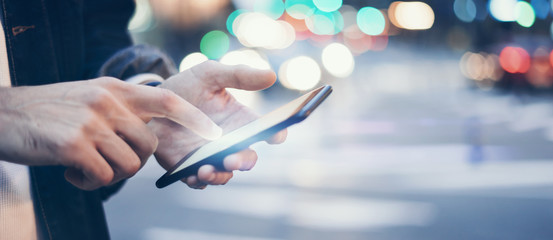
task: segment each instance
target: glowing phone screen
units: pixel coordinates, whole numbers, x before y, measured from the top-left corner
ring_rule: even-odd
[[[251,137],[276,125],[286,120],[295,114],[311,99],[322,89],[318,89],[306,94],[267,114],[256,120],[241,127],[226,134],[220,138],[204,145],[200,148],[178,167],[169,174],[171,175],[204,159],[214,154],[224,150]]]

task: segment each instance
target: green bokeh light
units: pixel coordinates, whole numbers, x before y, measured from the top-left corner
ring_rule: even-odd
[[[210,59],[217,59],[221,57],[228,51],[230,42],[229,41],[229,37],[225,33],[221,31],[215,30],[216,31],[211,31],[204,35],[200,43],[200,51]]]
[[[339,11],[334,11],[336,12],[332,12],[332,13],[334,17],[334,34],[338,34],[339,33],[343,30],[344,26],[344,19],[342,15]]]
[[[316,8],[312,0],[286,0],[285,3],[285,7],[287,14],[288,14],[292,17],[298,19],[304,19],[314,14]]]
[[[361,31],[366,34],[375,36],[376,35],[380,35],[384,31],[386,22],[384,17],[382,13],[378,9],[371,7],[365,7],[360,9],[357,15],[357,23]]]
[[[256,0],[255,3],[254,8],[256,12],[264,13],[265,14],[270,17],[274,19],[278,19],[283,14],[285,10],[285,6],[283,1],[281,0]]]
[[[237,17],[242,14],[247,12],[248,11],[243,9],[240,9],[236,10],[229,15],[226,22],[226,26],[228,31],[231,35],[236,36],[234,32],[233,31],[233,24]]]
[[[515,10],[516,22],[520,25],[528,28],[532,26],[534,24],[535,20],[535,12],[533,8],[529,3],[524,1],[521,1],[516,3]]]
[[[313,0],[314,5],[320,10],[326,12],[332,12],[338,10],[342,5],[342,0]]]
[[[326,12],[318,10],[312,15],[306,19],[306,24],[310,31],[318,35],[333,35],[338,33],[343,30],[344,25],[344,21],[342,15],[338,11],[332,12]]]

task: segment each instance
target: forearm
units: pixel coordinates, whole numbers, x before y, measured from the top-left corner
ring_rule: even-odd
[[[25,116],[11,105],[12,101],[9,96],[9,89],[0,89],[0,159],[6,161],[13,162],[17,163],[21,156],[18,155],[18,149],[17,145],[21,145],[21,141],[22,143],[26,137],[21,130],[22,130],[18,125],[25,121]]]
[[[4,111],[8,110],[12,110],[12,112],[19,107],[25,103],[30,101],[28,94],[33,94],[29,91],[36,87],[0,87],[0,111],[2,111],[2,115],[4,115]]]

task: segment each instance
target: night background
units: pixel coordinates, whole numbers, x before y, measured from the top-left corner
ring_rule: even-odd
[[[104,204],[112,239],[276,240],[281,239],[379,239],[392,240],[415,239],[533,239],[553,239],[553,46],[552,3],[548,0],[519,1],[515,0],[352,1],[330,0],[137,0],[137,10],[128,28],[136,43],[157,46],[171,56],[181,71],[209,59],[231,65],[244,64],[257,68],[274,70],[278,76],[278,82],[267,90],[251,93],[230,89],[237,99],[262,115],[322,84],[331,84],[335,91],[307,120],[290,128],[288,138],[284,144],[273,146],[262,143],[254,145],[259,157],[256,167],[248,172],[235,172],[234,178],[225,186],[210,186],[202,191],[190,189],[184,184],[174,184],[164,189],[157,189],[153,183],[165,172],[153,159],[116,195]]]

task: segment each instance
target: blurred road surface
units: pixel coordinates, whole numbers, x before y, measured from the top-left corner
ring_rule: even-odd
[[[202,191],[189,189],[180,183],[161,190],[155,188],[154,182],[164,172],[153,159],[114,197],[104,205],[113,239],[167,240],[180,239],[208,240],[347,239],[381,239],[392,240],[415,239],[499,239],[553,239],[553,99],[546,97],[505,95],[468,89],[458,69],[460,55],[440,50],[418,49],[407,46],[390,46],[385,52],[369,53],[357,58],[355,73],[350,79],[326,80],[335,88],[331,97],[305,122],[290,129],[287,142],[278,146],[270,146],[263,143],[254,146],[260,156],[257,165],[251,172],[238,173],[226,186],[210,187]],[[268,91],[259,107],[260,112],[266,112],[294,97],[290,92],[285,99],[277,98],[277,94]]]

